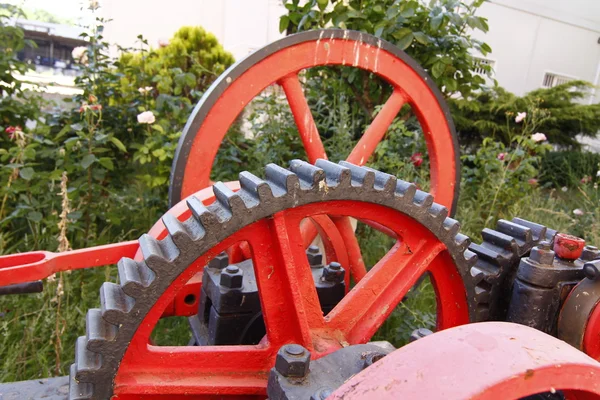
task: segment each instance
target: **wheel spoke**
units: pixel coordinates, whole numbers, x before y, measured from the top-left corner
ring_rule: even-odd
[[[354,279],[355,283],[360,282],[367,272],[357,239],[349,217],[334,217],[333,220],[342,238],[348,254],[348,269]]]
[[[397,304],[427,269],[430,264],[446,247],[441,242],[431,239],[424,239],[409,247],[405,242],[398,242],[372,269],[332,311],[327,315],[328,327],[339,330],[345,333],[346,341],[351,344],[365,342],[372,336],[394,308],[390,306]]]
[[[311,112],[298,77],[295,73],[281,79],[277,82],[282,86],[291,110],[309,160],[313,164],[320,158],[327,159],[326,153]]]
[[[277,213],[272,218],[257,224],[255,232],[248,240],[252,249],[254,266],[269,343],[277,348],[286,343],[298,343],[310,349],[312,345],[310,328],[320,328],[325,323],[307,259],[298,219],[286,217],[284,213]]]
[[[368,160],[375,150],[378,144],[383,138],[394,119],[402,107],[406,102],[406,97],[400,89],[396,88],[386,102],[380,111],[369,126],[346,160],[349,162],[358,165],[364,165]]]

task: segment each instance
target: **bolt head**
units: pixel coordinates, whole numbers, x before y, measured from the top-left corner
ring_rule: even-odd
[[[418,328],[411,333],[409,340],[409,342],[413,342],[420,339],[432,334],[433,333],[431,330],[424,328]]]
[[[326,266],[323,270],[322,276],[325,281],[335,283],[340,283],[344,281],[345,275],[345,271],[340,264],[336,262],[332,262]]]
[[[545,265],[552,265],[554,260],[555,252],[549,249],[550,248],[546,249],[538,245],[531,250],[529,258],[534,261],[540,264]]]
[[[209,268],[222,269],[228,266],[229,264],[229,258],[226,252],[222,252],[209,261],[208,266]]]
[[[600,259],[600,251],[597,247],[589,245],[586,245],[584,248],[580,258],[584,261],[592,261],[598,259]]]
[[[220,278],[220,285],[227,288],[233,289],[237,289],[242,287],[243,283],[243,271],[238,267],[234,265],[231,265],[226,268],[222,270]]]
[[[323,261],[323,255],[322,255],[318,246],[310,245],[306,252],[306,253],[308,260],[310,266],[312,267],[321,266]]]
[[[276,371],[285,377],[294,377],[298,378],[306,376],[309,372],[310,360],[310,352],[302,346],[295,344],[289,344],[281,347],[277,354],[275,366]]]
[[[600,260],[595,260],[597,261],[585,263],[584,266],[583,270],[586,277],[591,280],[596,280],[600,279]]]

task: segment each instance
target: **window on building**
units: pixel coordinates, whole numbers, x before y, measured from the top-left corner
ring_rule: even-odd
[[[576,79],[574,78],[549,72],[546,72],[543,79],[542,86],[544,88],[551,88],[571,81]]]
[[[481,57],[474,57],[475,61],[475,66],[474,71],[476,74],[488,76],[492,77],[494,74],[495,62],[496,64],[495,60],[490,59]],[[489,73],[485,70],[488,65],[490,67],[490,71]]]

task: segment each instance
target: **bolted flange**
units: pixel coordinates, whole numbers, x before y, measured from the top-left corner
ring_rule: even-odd
[[[332,262],[326,266],[323,271],[322,279],[327,282],[338,283],[344,281],[345,275],[345,271],[343,267],[337,262]]]
[[[220,285],[230,289],[234,289],[241,288],[243,284],[243,272],[238,266],[234,265],[230,265],[222,270],[220,280]]]
[[[275,368],[282,376],[290,378],[300,378],[305,376],[309,373],[310,359],[310,352],[299,344],[289,344],[281,347],[277,354]]]

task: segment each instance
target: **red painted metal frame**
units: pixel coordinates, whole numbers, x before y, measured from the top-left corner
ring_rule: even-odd
[[[440,329],[468,323],[468,314],[465,290],[459,274],[444,245],[422,225],[406,215],[383,206],[367,203],[347,201],[334,201],[308,205],[286,210],[243,228],[199,258],[170,285],[144,319],[136,333],[121,363],[115,381],[115,396],[120,399],[132,399],[144,395],[162,395],[172,400],[185,395],[197,397],[213,395],[264,395],[268,370],[273,365],[276,352],[283,344],[298,343],[310,349],[315,359],[344,346],[368,341],[392,310],[424,272],[429,271],[438,297],[445,300],[438,303],[438,323]],[[250,246],[268,335],[256,346],[157,347],[148,344],[154,326],[177,294],[211,257],[239,242],[247,242]],[[394,247],[369,272],[327,316],[323,317],[305,253],[305,245],[300,226],[303,219],[325,215],[337,217],[353,217],[376,222],[394,231],[399,239]]]
[[[336,391],[330,398],[350,400],[355,399],[376,398],[380,400],[393,399],[497,400],[516,399],[539,393],[563,390],[568,399],[588,400],[600,398],[600,363],[562,341],[529,327],[501,322],[487,322],[456,327],[425,337],[394,352],[352,378]]]
[[[227,131],[246,105],[270,85],[277,83],[282,86],[289,104],[310,162],[314,163],[319,158],[328,158],[302,89],[298,75],[302,70],[316,66],[333,65],[347,65],[373,72],[391,84],[394,90],[357,145],[346,160],[358,165],[364,165],[384,136],[391,123],[404,104],[409,104],[417,116],[423,129],[431,161],[431,186],[435,201],[452,210],[457,175],[456,150],[450,127],[438,99],[422,76],[403,60],[379,46],[373,46],[362,41],[349,38],[330,38],[325,36],[313,41],[303,42],[281,48],[247,69],[230,83],[212,106],[203,120],[193,140],[183,175],[181,194],[182,198],[210,184],[210,174],[216,154]]]
[[[595,306],[593,310],[588,319],[585,329],[585,333],[583,339],[583,351],[591,357],[599,361],[600,361],[600,301]]]

